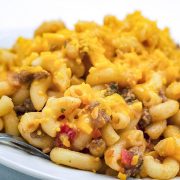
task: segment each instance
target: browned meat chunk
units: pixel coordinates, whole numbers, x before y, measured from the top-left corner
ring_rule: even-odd
[[[162,98],[162,102],[166,102],[167,100],[167,98],[165,94],[164,90],[160,90],[159,92],[159,96]]]
[[[162,137],[160,137],[157,139],[150,139],[150,138],[149,136],[146,140],[146,151],[154,151],[154,147],[161,139],[162,141]]]
[[[92,155],[100,157],[103,155],[106,148],[106,145],[103,139],[95,139],[93,140],[92,140],[88,147],[89,147],[89,150]]]
[[[35,72],[31,72],[23,70],[22,71],[18,73],[14,73],[9,76],[9,82],[13,85],[18,86],[25,83],[28,83],[34,80],[34,79],[38,79],[47,78],[49,75],[50,74],[46,71]]]
[[[27,112],[35,112],[36,111],[33,105],[31,100],[30,99],[29,97],[28,99],[26,99],[22,105],[18,105],[14,107],[14,109],[18,115],[21,115]]]
[[[144,108],[143,111],[141,118],[138,124],[139,128],[139,129],[144,130],[145,128],[146,127],[150,124],[151,120],[151,116],[149,112],[148,108]]]
[[[37,127],[37,130],[31,133],[30,136],[33,138],[42,138],[46,135],[45,134],[41,128],[40,126],[38,129]]]
[[[115,93],[119,93],[119,87],[117,83],[111,82],[113,83],[109,83],[107,86],[107,90],[105,94],[105,96],[109,96]]]
[[[93,122],[95,128],[102,128],[105,124],[111,120],[110,116],[106,113],[104,109],[99,109],[99,102],[95,101],[96,102],[92,102],[88,107],[87,105],[87,111],[88,109],[91,113],[92,122]]]
[[[94,125],[94,127],[98,128],[102,128],[105,124],[111,120],[110,116],[106,113],[104,109],[99,109],[101,110],[98,110],[97,116],[95,119],[93,115],[92,117],[92,121]],[[92,116],[93,111],[91,114]]]
[[[115,93],[117,93],[121,95],[128,104],[130,104],[136,100],[137,99],[135,95],[131,90],[132,89],[126,88],[120,89],[119,85],[116,83],[111,83],[107,85],[107,90],[105,94],[105,96],[109,96]]]
[[[94,101],[96,102],[93,102],[89,105],[87,109],[91,111],[100,104],[98,103],[100,102]]]
[[[130,152],[134,155],[132,156],[137,155],[139,156],[137,164],[133,166],[126,168],[125,167],[125,172],[129,178],[130,176],[132,177],[136,177],[139,173],[141,166],[143,162],[143,158],[142,153],[139,147],[134,147],[130,149],[129,148],[129,152]]]
[[[120,90],[119,94],[121,95],[128,104],[130,104],[136,100],[136,96],[135,95],[131,90],[132,89],[125,88],[121,90]]]

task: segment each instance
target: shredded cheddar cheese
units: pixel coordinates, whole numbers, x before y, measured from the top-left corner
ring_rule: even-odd
[[[139,157],[140,156],[137,155],[133,156],[131,163],[132,166],[136,165],[138,163]]]
[[[102,24],[81,21],[77,22],[72,30],[68,29],[63,22],[59,21],[46,22],[37,28],[32,38],[19,37],[10,49],[0,49],[0,131],[16,136],[21,136],[30,144],[40,149],[46,153],[50,153],[50,158],[54,163],[80,169],[112,175],[124,180],[130,177],[161,179],[173,179],[179,175],[180,159],[180,46],[172,40],[168,28],[160,29],[156,23],[142,16],[141,12],[137,11],[126,16],[122,21],[113,16],[106,16]]]
[[[118,178],[121,180],[126,180],[127,179],[127,175],[120,172],[118,174]]]

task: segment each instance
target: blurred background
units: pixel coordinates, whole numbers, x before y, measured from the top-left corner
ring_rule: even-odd
[[[14,40],[20,35],[28,37],[32,35],[33,30],[42,22],[46,20],[59,19],[64,20],[68,27],[72,28],[74,23],[80,20],[92,20],[97,22],[102,23],[104,15],[110,14],[118,16],[121,20],[127,13],[131,13],[135,10],[140,10],[147,17],[158,22],[158,26],[162,28],[166,26],[170,27],[171,33],[174,39],[178,42],[180,42],[180,27],[179,23],[180,11],[180,0],[28,0],[0,0],[0,47],[10,46]]]

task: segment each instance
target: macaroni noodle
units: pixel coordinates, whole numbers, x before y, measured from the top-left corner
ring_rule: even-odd
[[[168,28],[159,29],[156,23],[142,16],[140,12],[134,12],[121,21],[113,16],[106,16],[102,25],[92,22],[79,21],[73,30],[68,29],[62,21],[45,22],[35,30],[34,36],[30,39],[19,37],[11,49],[0,49],[0,132],[24,138],[28,143],[40,149],[45,153],[50,154],[50,158],[55,164],[106,174],[117,177],[123,180],[133,177],[141,178],[170,179],[180,176],[180,108],[180,47],[171,39]]]

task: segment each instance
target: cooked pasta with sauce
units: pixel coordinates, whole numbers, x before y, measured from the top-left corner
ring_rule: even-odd
[[[179,105],[180,99],[180,49],[170,36],[168,28],[159,29],[156,23],[142,16],[140,12],[135,12],[127,16],[124,20],[120,20],[113,16],[106,16],[102,25],[92,22],[78,21],[73,30],[67,28],[62,21],[45,22],[37,28],[31,40],[20,36],[10,49],[0,49],[0,131],[24,138],[28,143],[40,149],[45,153],[49,154],[52,161],[57,164],[113,176],[123,180],[129,177],[163,179],[171,179],[180,175],[180,109]]]

